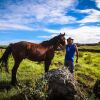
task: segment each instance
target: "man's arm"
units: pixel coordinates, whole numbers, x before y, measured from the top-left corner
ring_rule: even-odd
[[[78,63],[78,58],[79,52],[78,54],[78,49],[77,45],[75,45],[76,47],[75,52],[76,50],[76,63]]]

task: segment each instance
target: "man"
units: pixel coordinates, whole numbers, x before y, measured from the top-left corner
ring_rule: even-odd
[[[74,67],[74,57],[76,51],[76,63],[78,63],[78,49],[76,45],[74,43],[73,45],[73,40],[70,36],[67,40],[66,47],[66,52],[64,65],[67,67],[68,67],[69,71],[72,73],[73,73]]]

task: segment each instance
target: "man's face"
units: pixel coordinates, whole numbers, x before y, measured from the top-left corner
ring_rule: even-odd
[[[73,42],[73,40],[72,39],[68,39],[67,42],[68,44],[72,44]]]

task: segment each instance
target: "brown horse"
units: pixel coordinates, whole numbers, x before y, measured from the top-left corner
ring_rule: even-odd
[[[56,36],[53,38],[47,41],[45,41],[39,44],[32,43],[23,41],[17,43],[11,44],[8,46],[5,52],[2,57],[1,56],[0,62],[5,65],[6,71],[8,71],[7,61],[10,54],[12,53],[12,55],[14,59],[15,62],[14,66],[12,70],[12,78],[11,82],[14,86],[17,82],[16,76],[17,70],[18,68],[23,59],[27,58],[28,59],[34,61],[39,61],[37,62],[44,61],[45,67],[45,71],[46,73],[49,69],[49,67],[54,56],[54,51],[56,51],[60,46],[60,48],[64,46],[65,44],[65,33],[63,34],[59,34],[61,35]]]

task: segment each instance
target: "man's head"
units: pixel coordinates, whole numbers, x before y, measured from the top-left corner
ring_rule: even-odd
[[[72,44],[73,42],[73,40],[70,36],[67,40],[67,44]]]

